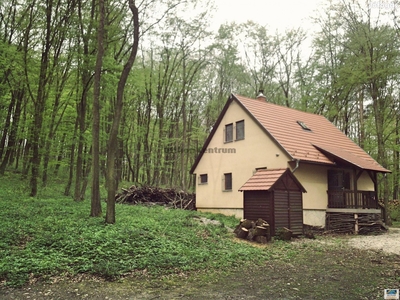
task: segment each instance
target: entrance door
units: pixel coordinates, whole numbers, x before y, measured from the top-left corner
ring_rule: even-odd
[[[344,187],[345,189],[344,183],[345,179],[344,172],[341,170],[328,170],[328,207],[333,208],[344,208],[345,206]]]

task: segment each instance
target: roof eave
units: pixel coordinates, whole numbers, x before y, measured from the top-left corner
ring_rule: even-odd
[[[325,152],[334,157],[340,161],[344,162],[357,168],[358,169],[362,170],[371,171],[379,173],[392,173],[391,171],[378,164],[378,166],[377,168],[373,168],[363,167],[354,162],[330,152],[316,145],[313,145],[315,148],[326,156],[327,155],[322,152]]]

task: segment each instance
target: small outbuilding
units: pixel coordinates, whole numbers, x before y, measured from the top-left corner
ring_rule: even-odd
[[[285,227],[291,230],[294,235],[298,235],[303,234],[303,199],[302,194],[306,191],[297,179],[289,169],[260,169],[238,190],[243,192],[243,197],[244,219],[255,220],[260,218],[266,221],[270,224],[271,231],[271,235],[275,235],[276,229]]]

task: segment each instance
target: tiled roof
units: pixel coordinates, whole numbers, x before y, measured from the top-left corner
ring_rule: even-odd
[[[255,119],[285,151],[295,160],[306,161],[315,163],[334,164],[334,159],[337,158],[343,160],[360,168],[380,172],[391,172],[377,163],[374,159],[323,116],[310,113],[304,112],[270,103],[262,99],[253,99],[236,95],[232,95]],[[303,122],[310,130],[303,129],[298,122]]]
[[[269,170],[265,169],[261,169],[256,172],[239,190],[239,191],[262,190],[270,190],[271,188],[277,181],[285,172],[288,169],[275,169]]]

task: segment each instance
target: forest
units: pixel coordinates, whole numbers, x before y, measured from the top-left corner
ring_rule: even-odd
[[[55,177],[64,185],[64,194],[69,195],[76,201],[82,201],[90,187],[92,217],[101,214],[100,183],[107,187],[107,223],[115,223],[114,195],[123,181],[133,184],[177,188],[186,191],[193,190],[195,178],[188,172],[231,92],[252,98],[262,89],[270,102],[301,110],[323,115],[392,173],[379,178],[381,198],[398,199],[400,164],[400,42],[399,3],[384,6],[368,1],[327,1],[313,17],[316,30],[312,34],[300,28],[287,29],[284,33],[271,32],[267,25],[249,21],[245,23],[225,22],[215,33],[209,25],[215,3],[205,0],[44,0],[1,0],[0,6],[0,176],[13,171],[29,182],[30,195],[34,196]]]

